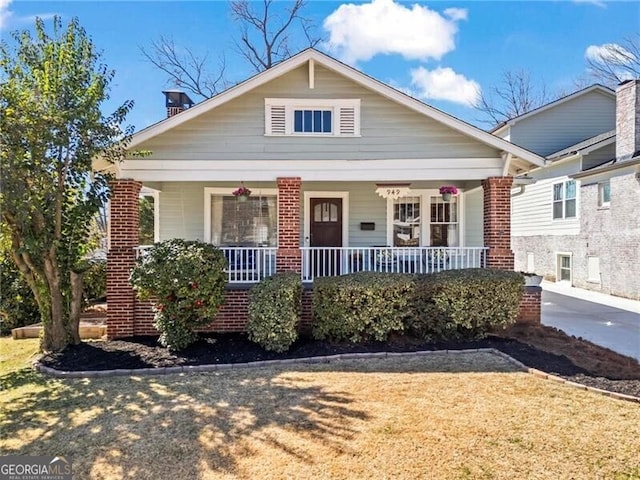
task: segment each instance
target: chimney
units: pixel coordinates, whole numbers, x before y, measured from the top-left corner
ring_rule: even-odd
[[[628,160],[637,155],[640,150],[640,79],[623,81],[618,87],[616,93],[616,158],[618,162]]]
[[[194,103],[187,94],[179,90],[168,90],[161,92],[165,95],[167,112],[167,117],[171,117],[180,113],[186,109],[190,108]]]

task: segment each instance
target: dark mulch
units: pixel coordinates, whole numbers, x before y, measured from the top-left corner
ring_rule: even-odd
[[[511,356],[526,365],[583,384],[603,389],[640,397],[640,365],[633,360],[579,339],[570,337],[555,329],[538,331],[549,327],[526,327],[479,340],[463,342],[425,343],[401,336],[393,337],[388,343],[364,343],[356,345],[318,341],[304,338],[295,343],[289,351],[281,354],[266,351],[250,341],[242,334],[217,334],[207,335],[190,347],[180,352],[171,352],[159,345],[155,337],[139,337],[103,342],[87,342],[68,348],[63,353],[45,355],[40,361],[45,365],[67,371],[151,368],[208,364],[239,363],[266,360],[308,357],[361,352],[408,352],[422,350],[451,350],[485,348],[495,348]],[[585,343],[591,348],[591,355],[582,359],[578,353],[585,350]],[[539,344],[545,340],[556,348],[547,348]],[[564,351],[556,351],[564,340]],[[595,358],[597,363],[589,360]]]

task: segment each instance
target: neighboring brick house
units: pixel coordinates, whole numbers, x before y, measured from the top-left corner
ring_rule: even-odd
[[[141,189],[154,196],[156,241],[174,238],[197,239],[217,244],[227,255],[229,287],[224,307],[209,328],[220,332],[244,329],[248,286],[277,271],[297,271],[308,286],[318,277],[367,270],[390,272],[426,272],[471,267],[513,269],[513,254],[510,247],[510,194],[515,172],[543,166],[543,158],[418,101],[316,50],[309,49],[190,109],[188,96],[166,91],[169,117],[135,134],[130,149],[151,151],[150,157],[132,157],[117,165],[96,164],[96,169],[111,169],[116,175],[112,192],[107,291],[109,308],[108,335],[112,337],[154,333],[150,305],[136,300],[127,279],[138,249],[138,196]],[[539,319],[540,288],[528,288],[520,310],[523,318]],[[446,200],[438,191],[443,184],[457,187],[458,193]],[[310,321],[310,288],[304,294],[303,321]],[[252,191],[248,198],[232,193],[242,185]]]
[[[494,133],[546,157],[546,166],[521,172],[536,181],[512,192],[512,242],[517,270],[536,272],[549,280],[567,282],[573,286],[634,299],[640,299],[640,187],[640,124],[638,79],[622,83],[615,92],[598,84],[558,100],[498,127]]]

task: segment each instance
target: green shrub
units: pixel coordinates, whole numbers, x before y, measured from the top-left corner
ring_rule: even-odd
[[[205,326],[211,322],[217,313],[223,301],[227,276],[224,271],[226,264],[226,260],[222,252],[213,245],[197,241],[188,241],[176,239],[156,244],[143,256],[136,261],[130,280],[140,299],[154,299],[155,327],[161,332],[160,343],[173,350],[183,349],[198,339],[194,329]]]
[[[84,295],[84,299],[87,304],[92,301],[106,299],[106,260],[92,260],[88,268],[84,273],[83,277]]]
[[[417,277],[412,306],[413,313],[408,320],[407,326],[410,333],[426,340],[444,340],[474,338],[485,336],[492,328],[508,326],[516,320],[522,294],[523,278],[520,273],[488,269],[467,269],[446,271]]]
[[[360,272],[337,277],[317,278],[314,283],[313,308],[313,322],[312,333],[314,338],[356,342],[368,340],[386,341],[390,332],[403,330],[407,315],[411,313],[411,302],[415,284],[414,277],[410,275],[367,272]]]
[[[35,323],[40,322],[40,315],[38,307],[33,294],[27,283],[18,270],[8,252],[0,249],[0,333],[5,334],[16,328]]]
[[[280,273],[273,276],[266,278],[251,288],[249,298],[247,332],[250,340],[258,344],[267,350],[282,352],[287,350],[298,338],[297,326],[300,320],[302,303],[302,282],[299,274],[293,273]]]

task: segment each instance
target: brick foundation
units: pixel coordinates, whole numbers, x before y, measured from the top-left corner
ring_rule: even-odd
[[[198,331],[204,332],[242,332],[246,331],[248,301],[248,289],[231,289],[226,292],[225,301],[214,321],[208,326]],[[540,324],[540,303],[542,288],[537,287],[525,287],[519,309],[518,324]],[[153,326],[153,313],[150,301],[135,301],[135,325],[127,335],[147,335],[156,336],[160,333]],[[312,310],[313,288],[304,288],[302,298],[302,312],[299,330],[302,334],[310,334],[313,320]]]

